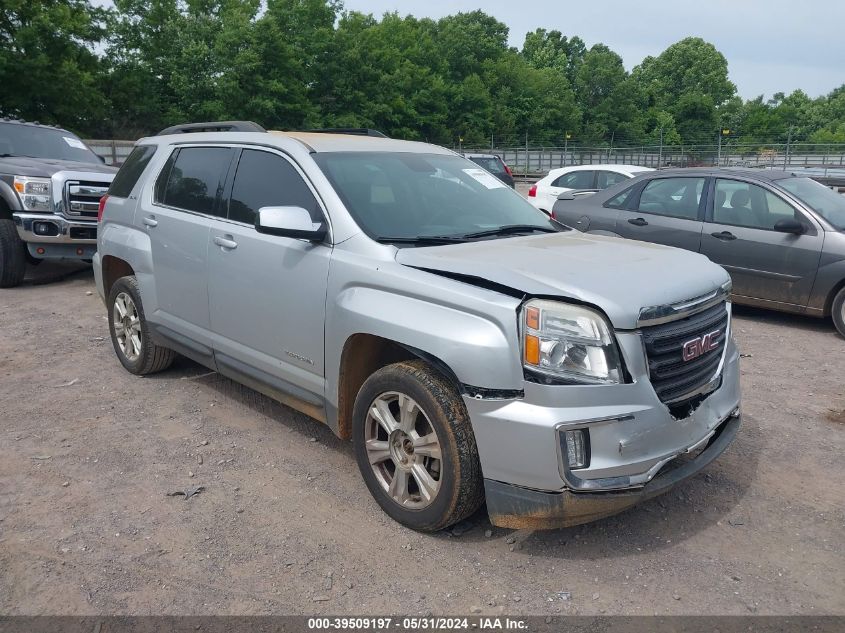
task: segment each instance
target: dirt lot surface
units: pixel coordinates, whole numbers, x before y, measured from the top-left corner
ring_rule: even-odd
[[[743,352],[744,425],[734,445],[706,471],[669,493],[616,517],[590,525],[549,532],[517,532],[492,528],[482,511],[455,530],[434,535],[416,534],[388,520],[370,497],[358,473],[350,444],[336,439],[327,428],[184,359],[156,377],[138,378],[121,369],[109,341],[104,309],[87,268],[50,283],[0,292],[0,614],[411,614],[440,613],[529,614],[845,614],[845,379],[845,343],[827,322],[737,308],[734,331]],[[197,485],[206,489],[190,499],[165,495]],[[43,281],[58,269],[43,265],[37,272]]]

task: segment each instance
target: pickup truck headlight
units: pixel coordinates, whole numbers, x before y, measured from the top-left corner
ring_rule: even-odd
[[[52,185],[50,179],[20,176],[14,176],[14,188],[19,195],[22,202],[23,210],[41,212],[48,212],[52,210],[51,196],[52,190]]]
[[[602,315],[586,307],[547,300],[530,300],[524,304],[522,312],[523,340],[523,363],[525,368],[565,381],[590,384],[620,383],[624,380],[619,353],[608,324]]]

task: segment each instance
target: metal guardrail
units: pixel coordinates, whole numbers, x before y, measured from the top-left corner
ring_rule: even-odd
[[[112,165],[119,165],[123,163],[130,153],[135,144],[135,141],[121,140],[86,140],[85,142],[95,153],[104,158],[107,164]]]

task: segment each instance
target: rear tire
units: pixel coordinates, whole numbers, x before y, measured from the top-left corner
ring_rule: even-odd
[[[463,520],[476,511],[483,501],[483,479],[474,435],[466,409],[460,395],[446,379],[422,361],[406,361],[383,367],[367,379],[358,394],[353,410],[353,435],[356,459],[366,485],[382,509],[396,521],[414,530],[433,532]]]
[[[23,281],[25,275],[27,258],[27,251],[25,243],[20,239],[14,222],[9,219],[0,219],[0,288],[9,288],[17,286]]]
[[[832,305],[832,318],[835,326],[841,336],[845,339],[845,287],[842,287],[834,298]]]
[[[109,330],[114,349],[122,365],[130,372],[136,375],[146,375],[163,371],[171,365],[176,355],[174,351],[155,344],[152,338],[145,317],[137,280],[134,276],[126,276],[117,280],[111,288],[107,302]]]

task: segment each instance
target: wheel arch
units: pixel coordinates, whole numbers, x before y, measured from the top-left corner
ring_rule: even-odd
[[[436,356],[429,353],[390,339],[367,333],[357,333],[348,337],[343,347],[338,379],[336,434],[343,439],[350,439],[352,434],[352,419],[355,400],[363,384],[373,373],[386,366],[400,361],[418,359],[424,361],[445,378],[459,393],[463,391],[461,383],[449,365]]]
[[[125,276],[134,276],[135,272],[131,265],[126,261],[118,257],[111,255],[104,255],[101,261],[104,297],[108,298],[112,287],[117,280]]]

